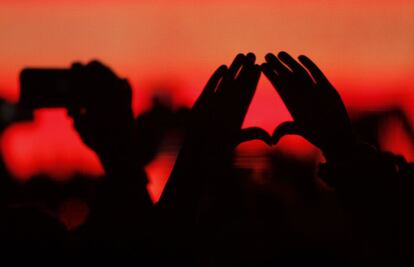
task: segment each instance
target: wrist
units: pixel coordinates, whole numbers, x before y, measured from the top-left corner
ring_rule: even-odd
[[[373,147],[367,144],[359,143],[359,144],[348,158],[340,161],[328,161],[325,163],[321,163],[319,167],[319,176],[329,185],[341,191],[357,191],[375,187],[374,185],[382,184],[385,182],[380,177],[393,177],[394,174],[397,173],[398,167],[393,157],[390,157],[385,154],[378,151]]]
[[[341,141],[332,142],[332,145],[327,146],[321,149],[323,154],[325,158],[327,163],[340,163],[352,161],[357,160],[361,160],[372,157],[372,155],[376,154],[377,150],[373,147],[367,144],[361,142],[354,136],[352,135],[347,138],[342,138]]]

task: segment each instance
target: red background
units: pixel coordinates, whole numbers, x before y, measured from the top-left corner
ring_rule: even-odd
[[[25,66],[67,67],[74,61],[86,62],[92,59],[98,59],[110,65],[119,75],[130,79],[134,90],[134,111],[138,114],[147,108],[154,88],[164,88],[172,93],[174,104],[190,106],[215,68],[220,64],[229,63],[237,52],[255,52],[261,62],[266,52],[288,51],[293,55],[307,54],[317,62],[340,92],[351,112],[380,110],[398,106],[405,110],[410,120],[414,123],[414,109],[411,104],[414,97],[413,67],[414,63],[414,3],[408,1],[364,1],[308,1],[304,0],[284,1],[192,1],[188,0],[164,1],[125,1],[116,0],[94,1],[10,1],[2,0],[0,6],[0,96],[13,101],[18,99],[18,73]],[[8,128],[2,136],[2,149],[8,168],[18,179],[25,180],[38,173],[46,173],[58,179],[66,179],[77,172],[95,175],[102,173],[102,169],[95,155],[82,144],[64,110],[44,110],[37,112],[34,122],[16,124]],[[271,132],[277,124],[289,118],[285,107],[267,81],[263,77],[244,126],[260,126]],[[399,126],[394,125],[387,128],[383,135],[383,148],[402,153],[410,160],[414,159],[413,147]],[[161,155],[147,169],[152,182],[150,188],[156,199],[161,189],[159,180],[165,180],[173,163],[173,156]],[[283,145],[301,154],[306,147],[302,141],[295,139]],[[254,143],[243,148],[265,148]]]

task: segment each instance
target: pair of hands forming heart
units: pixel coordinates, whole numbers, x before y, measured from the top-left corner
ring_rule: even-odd
[[[355,143],[350,121],[345,107],[338,93],[318,67],[307,56],[300,56],[297,61],[286,52],[281,52],[276,56],[268,53],[265,58],[266,62],[259,66],[255,62],[255,56],[251,53],[245,55],[239,53],[229,68],[222,66],[215,72],[193,108],[194,117],[197,121],[194,128],[198,136],[207,134],[206,138],[221,146],[234,146],[244,141],[259,139],[270,145],[276,144],[284,135],[295,134],[303,137],[322,150],[327,160],[341,160],[349,155]],[[261,72],[268,78],[284,102],[294,121],[282,123],[277,127],[271,136],[261,128],[255,127],[241,130],[241,126],[255,92]]]

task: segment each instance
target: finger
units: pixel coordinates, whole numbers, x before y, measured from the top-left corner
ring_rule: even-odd
[[[219,88],[218,88],[217,92],[220,93],[224,90],[230,89],[229,84],[234,80],[236,76],[246,59],[246,56],[242,54],[238,54],[233,61],[225,75],[224,74],[223,80],[220,84]]]
[[[226,79],[230,79],[230,80],[234,79],[237,74],[242,66],[246,59],[246,56],[243,54],[238,54],[235,58],[230,66],[226,76]],[[251,61],[251,57],[250,55],[250,59]]]
[[[229,112],[234,115],[234,121],[241,127],[251,102],[254,96],[261,73],[259,65],[249,65],[252,63],[246,63],[243,67],[240,74],[237,78],[234,84],[234,88],[230,90],[225,94],[221,94],[222,98],[220,98],[224,104],[223,108]]]
[[[264,75],[268,78],[279,95],[287,108],[291,114],[296,110],[298,106],[298,102],[303,98],[302,96],[303,94],[298,92],[297,88],[291,86],[285,81],[286,77],[283,77],[275,73],[268,63],[264,63],[261,68]]]
[[[294,91],[290,90],[291,89],[285,86],[284,87],[283,80],[285,78],[281,76],[274,72],[270,65],[267,63],[263,63],[261,67],[262,71],[272,84],[275,89],[285,104],[285,105],[290,106],[290,102],[292,101],[292,98],[295,99],[295,96]]]
[[[236,79],[242,80],[246,80],[250,75],[254,65],[256,57],[255,56],[253,53],[248,53],[245,58],[244,62],[242,62],[241,68],[238,75],[237,75]]]
[[[89,62],[88,62],[85,67],[89,69],[102,71],[103,70],[107,71],[106,70],[108,69],[104,64],[97,60],[93,60]]]
[[[291,73],[291,70],[284,65],[276,56],[271,53],[268,53],[265,57],[266,62],[268,63],[270,67],[274,69],[279,75],[287,75]]]
[[[118,78],[118,76],[108,67],[99,61],[97,60],[92,60],[85,66],[86,70],[92,72],[92,73],[96,73],[100,75],[107,75]]]
[[[313,81],[311,77],[304,67],[299,63],[291,56],[287,53],[283,51],[278,54],[278,56],[282,62],[286,64],[294,73],[299,75],[303,78],[308,79],[309,81]]]
[[[71,66],[71,70],[72,69],[76,71],[80,70],[84,67],[82,63],[77,61],[75,62],[73,62]]]
[[[236,89],[234,99],[241,99],[240,106],[242,114],[246,113],[255,93],[260,76],[261,73],[259,65],[253,64],[251,60],[250,62],[244,64],[237,79],[237,84]]]
[[[114,95],[119,86],[119,80],[120,80],[112,70],[98,61],[95,60],[88,63],[85,67],[83,71],[82,77],[84,77],[83,84],[84,82],[84,91],[82,94],[83,101],[86,106],[101,105],[105,102],[112,102],[115,96]]]
[[[264,63],[262,64],[261,65],[261,69],[263,73],[269,80],[277,90],[281,84],[280,83],[280,77],[273,69],[269,63]]]
[[[68,103],[67,106],[67,113],[69,117],[76,118],[79,116],[80,112],[80,98],[78,94],[70,93],[67,98]],[[85,66],[82,63],[78,62],[73,62],[70,69],[73,74],[73,80],[77,87],[82,80],[80,76]]]
[[[240,130],[239,140],[238,138],[237,144],[242,144],[240,143],[256,140],[260,140],[267,144],[268,146],[272,145],[272,137],[264,130],[258,127],[250,127],[252,128],[248,128]]]
[[[215,92],[214,91],[218,88],[217,87],[220,81],[226,73],[227,71],[227,66],[225,65],[221,65],[213,74],[208,81],[202,94],[205,92],[206,94],[210,94]]]
[[[255,93],[260,78],[261,72],[260,66],[256,64],[251,66],[246,67],[247,72],[246,77],[244,81],[242,79],[242,82],[246,83],[241,87],[243,88],[244,86],[244,93],[242,93],[242,99],[244,103],[250,104],[251,101]]]
[[[284,122],[277,126],[277,127],[274,131],[272,137],[272,144],[277,144],[280,140],[280,139],[286,135],[302,135],[300,130],[296,123],[292,121],[286,121],[288,122]]]
[[[254,62],[256,61],[256,56],[252,53],[248,53],[245,58],[244,63],[243,61],[241,67],[238,77],[237,75],[237,79],[238,79],[249,73],[249,69],[250,71],[253,66],[254,66]]]
[[[72,63],[70,70],[72,74],[72,81],[75,85],[74,86],[80,87],[84,82],[84,75],[83,77],[85,66],[80,62],[77,61]],[[74,102],[79,100],[79,96],[78,96],[75,94],[69,94],[69,102]]]
[[[257,86],[258,81],[260,76],[260,68],[259,66],[254,64],[255,60],[255,55],[252,53],[248,53],[250,54],[247,54],[245,62],[243,64],[239,74],[237,78],[238,84],[237,88],[241,90],[240,94],[246,97],[242,97],[242,99],[247,97],[247,99],[253,95]]]
[[[255,54],[251,52],[247,54],[245,59],[245,63],[246,65],[250,65],[250,66],[254,65],[256,58]]]
[[[223,77],[227,70],[227,66],[223,65],[222,65],[215,71],[208,81],[202,92],[198,98],[193,106],[193,109],[198,109],[205,105],[214,93],[220,81]]]
[[[326,77],[323,73],[312,60],[307,57],[307,56],[302,55],[298,58],[301,63],[308,69],[312,76],[316,83],[329,83],[328,79]]]
[[[251,80],[251,87],[252,85],[255,89],[257,87],[261,74],[261,69],[259,65],[255,64],[252,68],[252,72],[250,82]]]

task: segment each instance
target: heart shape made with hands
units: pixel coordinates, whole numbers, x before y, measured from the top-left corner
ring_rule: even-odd
[[[282,137],[286,135],[300,135],[300,133],[297,126],[294,122],[290,121],[286,121],[278,125],[275,129],[271,135],[263,129],[259,127],[251,127],[241,130],[239,141],[239,144],[250,141],[259,140],[263,142],[269,146],[273,146],[278,144]]]

